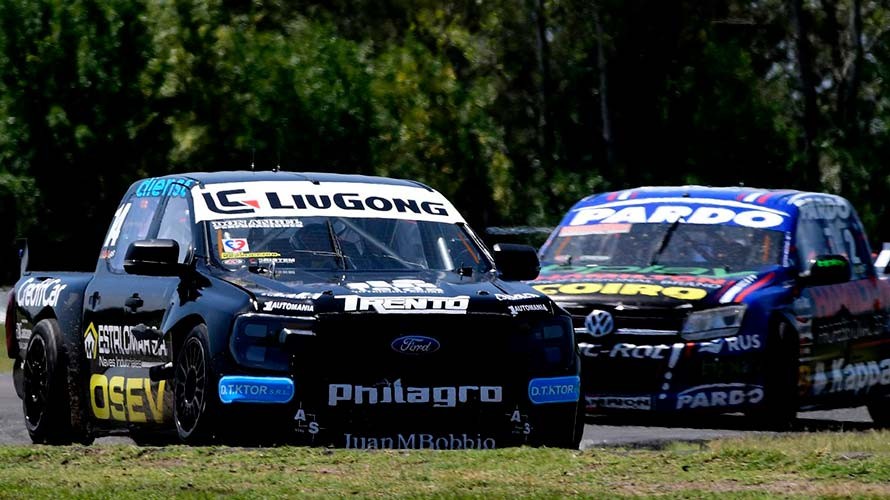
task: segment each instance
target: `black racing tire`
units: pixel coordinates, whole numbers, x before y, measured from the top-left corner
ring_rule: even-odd
[[[759,428],[782,431],[791,429],[796,420],[799,407],[798,381],[799,373],[799,339],[796,331],[786,320],[781,319],[774,322],[768,337],[764,354],[764,394],[762,403],[756,408],[747,412],[748,417],[752,419],[754,425]]]
[[[575,418],[572,435],[563,441],[555,443],[557,447],[577,450],[579,449],[584,430],[586,415],[586,405],[582,397],[578,402],[576,406]]]
[[[866,406],[871,417],[875,427],[880,428],[890,428],[890,394],[874,398],[867,402]]]
[[[178,435],[181,441],[187,444],[206,444],[214,440],[218,403],[216,376],[211,365],[208,331],[206,325],[200,324],[193,328],[184,340],[179,349],[174,366],[173,395],[174,419]]]
[[[578,450],[583,433],[585,421],[585,406],[579,402],[573,409],[565,408],[547,408],[544,415],[539,418],[531,435],[528,444],[529,446]],[[570,424],[567,417],[573,414],[573,418]]]
[[[74,443],[90,444],[94,439],[89,430],[89,421],[85,411],[85,392],[81,375],[83,366],[78,345],[65,341],[58,323],[55,319],[43,319],[34,326],[25,356],[22,371],[23,409],[26,428],[33,443],[61,445]]]

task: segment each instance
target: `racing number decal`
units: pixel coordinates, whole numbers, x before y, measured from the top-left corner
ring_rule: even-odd
[[[114,215],[110,229],[103,244],[103,248],[111,247],[115,246],[121,231],[123,223],[132,204],[128,203],[119,208]]]

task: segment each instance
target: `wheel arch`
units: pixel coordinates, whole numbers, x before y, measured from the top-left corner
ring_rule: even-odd
[[[196,326],[200,324],[207,324],[206,318],[196,313],[192,313],[181,318],[172,326],[167,331],[169,332],[171,341],[171,360],[175,360],[182,345],[189,332]]]
[[[767,344],[778,330],[781,324],[785,324],[789,328],[784,333],[784,337],[780,339],[782,346],[790,348],[789,344],[793,344],[797,353],[798,362],[800,357],[800,341],[801,337],[797,319],[790,311],[784,309],[776,311],[771,315],[768,321]]]

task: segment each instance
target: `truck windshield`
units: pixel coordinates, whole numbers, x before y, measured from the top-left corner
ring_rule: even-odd
[[[326,217],[234,219],[208,222],[216,261],[225,267],[233,269],[245,266],[256,266],[276,274],[287,274],[296,270],[368,270],[375,271],[398,270],[430,270],[449,271],[470,268],[478,272],[486,272],[492,268],[491,263],[462,224],[455,224],[397,219]]]
[[[707,224],[678,223],[600,224],[560,227],[543,250],[542,261],[568,265],[611,265],[648,266],[656,264],[679,267],[716,267],[739,270],[754,270],[775,265],[781,262],[785,234],[779,231],[738,226]]]

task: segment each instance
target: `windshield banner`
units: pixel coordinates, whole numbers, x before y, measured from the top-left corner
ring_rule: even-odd
[[[563,221],[564,227],[607,224],[610,232],[621,232],[622,225],[644,223],[672,223],[680,220],[685,223],[696,224],[734,225],[755,228],[786,230],[790,228],[790,217],[786,212],[758,205],[728,200],[703,199],[689,198],[681,201],[676,198],[651,198],[619,201],[582,207],[569,212]]]
[[[460,223],[465,221],[450,202],[437,192],[418,187],[384,184],[340,182],[324,182],[317,184],[307,181],[285,181],[281,182],[245,182],[213,184],[192,190],[196,221],[255,218],[260,217],[331,216],[339,217],[398,219],[450,223]]]

